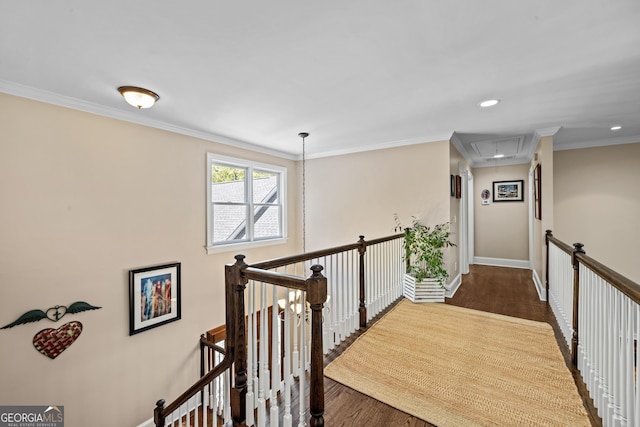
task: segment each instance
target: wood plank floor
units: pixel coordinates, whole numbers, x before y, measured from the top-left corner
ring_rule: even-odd
[[[554,329],[559,346],[565,358],[567,365],[572,371],[593,426],[601,426],[601,421],[596,412],[582,382],[571,367],[569,350],[561,335],[550,307],[539,299],[529,270],[472,265],[469,274],[464,276],[462,284],[452,299],[447,299],[446,303],[468,308],[550,323]],[[342,385],[325,377],[325,425],[332,427],[347,426],[351,427],[364,426],[377,426],[382,427],[391,426],[424,427],[432,425]],[[337,357],[356,337],[352,337],[325,358],[325,365]]]

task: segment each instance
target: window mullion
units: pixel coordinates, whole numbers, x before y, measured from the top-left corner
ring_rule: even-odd
[[[246,189],[245,194],[247,198],[246,202],[248,207],[247,212],[247,236],[249,241],[254,241],[254,229],[253,206],[253,167],[249,166],[245,175],[245,181]]]

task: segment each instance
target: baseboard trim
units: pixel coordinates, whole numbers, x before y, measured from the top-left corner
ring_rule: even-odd
[[[532,272],[532,278],[536,288],[538,294],[541,301],[547,301],[546,289],[539,277],[535,269],[533,269]]]
[[[150,418],[150,419],[138,425],[137,427],[155,427],[154,419],[152,418]]]
[[[529,260],[525,260],[503,259],[499,258],[479,257],[474,257],[474,264],[475,264],[504,267],[514,268],[529,269],[531,268]]]
[[[452,298],[455,294],[461,284],[462,280],[462,277],[459,273],[449,284],[445,286],[446,290],[445,293],[445,297],[450,298]]]

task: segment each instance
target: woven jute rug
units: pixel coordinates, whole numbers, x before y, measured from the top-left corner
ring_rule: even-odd
[[[421,419],[441,427],[458,426],[464,427],[477,426],[591,426],[570,372],[564,361],[549,324],[477,311],[444,304],[428,303],[416,304],[403,300],[359,338],[324,370],[326,376],[347,386]]]

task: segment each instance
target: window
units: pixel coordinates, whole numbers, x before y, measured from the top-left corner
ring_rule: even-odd
[[[251,244],[255,242],[272,243],[283,240],[286,236],[285,202],[286,198],[286,169],[281,167],[257,163],[239,159],[221,156],[209,153],[207,159],[207,249],[210,254],[227,245],[244,243]]]

